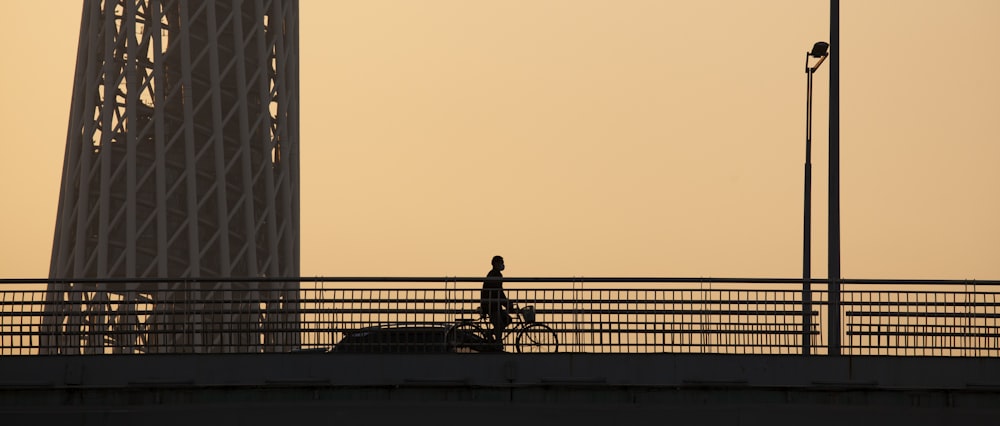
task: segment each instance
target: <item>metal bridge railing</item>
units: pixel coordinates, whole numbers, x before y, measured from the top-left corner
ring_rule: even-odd
[[[567,278],[504,278],[506,294],[519,305],[534,307],[532,324],[512,325],[503,342],[486,342],[490,325],[477,317],[483,278],[437,277],[319,277],[309,278],[194,280],[0,280],[0,355],[194,353],[249,353],[307,351],[399,352],[482,352],[490,350],[595,353],[827,354],[830,332],[826,280],[811,280],[811,293],[804,300],[801,279]],[[1000,356],[1000,281],[840,280],[840,354],[854,355]]]
[[[984,281],[844,280],[851,284],[841,289],[841,306],[845,353],[854,354],[932,356],[1000,357],[1000,281]]]

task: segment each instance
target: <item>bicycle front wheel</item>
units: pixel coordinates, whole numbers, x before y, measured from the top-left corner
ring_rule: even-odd
[[[536,323],[526,327],[518,333],[516,343],[516,348],[519,353],[554,353],[558,351],[558,341],[557,336],[553,329],[546,325]]]

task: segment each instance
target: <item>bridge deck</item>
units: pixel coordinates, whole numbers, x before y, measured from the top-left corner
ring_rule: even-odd
[[[0,357],[0,414],[4,419],[82,424],[174,424],[181,422],[224,424],[271,424],[295,421],[314,423],[393,424],[461,423],[472,422],[477,424],[546,423],[604,424],[645,419],[651,416],[687,424],[799,424],[807,417],[810,424],[875,424],[875,420],[919,424],[990,424],[1000,413],[1000,359],[935,357],[864,357],[667,354],[521,354],[372,355],[301,353],[297,354],[262,354]]]

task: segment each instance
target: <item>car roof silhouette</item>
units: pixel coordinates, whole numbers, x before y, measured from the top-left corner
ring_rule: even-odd
[[[477,342],[482,343],[482,337],[469,332],[455,328],[453,323],[395,323],[370,326],[344,332],[340,341],[331,348],[330,352],[341,353],[434,353],[479,352]]]

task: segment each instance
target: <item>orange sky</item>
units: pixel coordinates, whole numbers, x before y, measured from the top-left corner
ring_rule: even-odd
[[[441,1],[301,1],[302,275],[475,276],[486,273],[492,254],[505,255],[508,276],[632,276],[795,277],[801,274],[802,204],[805,104],[804,54],[817,40],[828,40],[828,1],[654,1],[526,0],[497,2]],[[1000,2],[989,0],[842,1],[841,136],[842,274],[849,278],[1000,279],[1000,83],[995,42],[1000,39]],[[48,271],[80,20],[80,2],[62,1],[40,13],[30,1],[6,4],[0,35],[5,41],[2,116],[8,160],[1,169],[0,277],[45,277]],[[816,73],[813,169],[813,276],[826,277],[827,121],[828,67]]]

